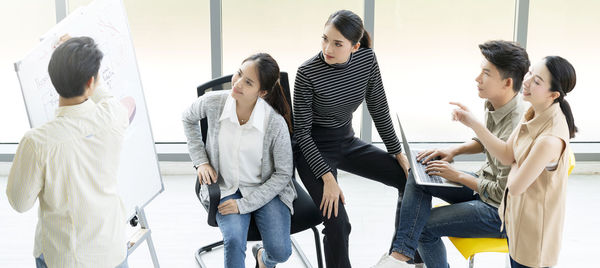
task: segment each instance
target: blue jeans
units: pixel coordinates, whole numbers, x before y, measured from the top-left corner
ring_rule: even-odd
[[[46,264],[42,253],[40,256],[35,259],[36,263],[36,268],[48,268]],[[127,257],[126,258],[123,263],[122,263],[115,267],[116,268],[128,268]]]
[[[400,218],[392,250],[413,258],[417,249],[428,268],[448,267],[445,247],[440,237],[447,236],[471,238],[478,237],[498,238],[506,236],[500,231],[501,223],[496,207],[487,204],[480,200],[479,195],[475,194],[473,190],[465,186],[461,188],[417,185],[411,173],[407,181],[400,213]],[[452,205],[431,208],[432,196],[438,197]]]
[[[512,258],[512,256],[509,256],[510,258],[510,262],[511,268],[531,268],[528,266],[526,266],[519,263]],[[510,239],[507,238],[507,243],[510,244]],[[510,255],[510,251],[509,254]]]
[[[216,219],[223,236],[225,256],[225,267],[232,268],[245,267],[245,256],[247,237],[251,216],[253,216],[262,238],[264,250],[262,253],[262,260],[267,267],[272,268],[278,263],[283,263],[290,257],[291,253],[290,225],[291,217],[290,210],[277,196],[255,212],[244,214],[233,214],[223,215],[217,212]],[[221,199],[220,203],[230,199],[239,199],[243,197],[238,190],[237,192]]]
[[[510,262],[511,268],[529,268],[531,267],[527,266],[521,264],[517,262],[511,257],[510,258]]]

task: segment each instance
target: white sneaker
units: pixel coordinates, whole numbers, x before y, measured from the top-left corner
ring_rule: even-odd
[[[398,260],[390,255],[386,253],[387,254],[384,254],[376,265],[371,267],[372,268],[411,268],[416,267],[412,264],[409,264],[403,261]]]

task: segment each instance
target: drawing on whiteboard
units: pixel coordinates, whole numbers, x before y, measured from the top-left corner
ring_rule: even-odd
[[[103,80],[105,84],[112,93],[113,89],[113,78],[115,74],[111,67],[108,66],[101,70],[101,75]]]
[[[59,100],[59,95],[55,90],[48,75],[44,75],[44,76],[34,79],[37,92],[40,95],[44,108],[46,111],[45,115],[47,120],[51,120],[54,116],[55,111],[58,106]]]
[[[44,76],[36,78],[35,81],[35,83],[36,89],[40,92],[50,91],[47,89],[53,89],[53,86],[51,85],[51,81],[49,76],[45,75]]]
[[[125,106],[125,107],[128,111],[129,121],[130,126],[132,122],[135,117],[136,111],[136,103],[134,98],[130,96],[126,96],[128,97],[125,97],[120,100],[121,104]]]
[[[107,37],[115,37],[116,35],[120,35],[121,33],[118,29],[118,28],[114,26],[111,22],[107,20],[103,17],[97,17],[99,18],[98,25],[102,28],[99,28],[99,31],[103,33],[107,33],[107,34],[112,35]]]
[[[120,28],[116,26],[113,21],[109,20],[104,16],[100,13],[97,18],[98,20],[98,34],[103,36],[98,40],[110,40],[110,42],[103,42],[98,46],[108,54],[112,55],[113,60],[116,61],[111,65],[114,67],[121,66],[126,59],[127,53],[126,49],[129,41],[127,36],[118,29]],[[110,10],[106,10],[106,12],[110,12]]]

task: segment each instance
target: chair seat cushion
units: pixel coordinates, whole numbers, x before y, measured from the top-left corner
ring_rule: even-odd
[[[491,252],[508,253],[508,249],[507,240],[504,238],[466,238],[448,237],[449,239],[463,256],[465,259],[469,259],[469,257],[477,253],[487,252]]]

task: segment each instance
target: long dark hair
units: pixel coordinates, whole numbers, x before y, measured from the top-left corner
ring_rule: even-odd
[[[287,124],[289,132],[292,133],[291,120],[291,114],[289,102],[285,96],[283,89],[280,83],[280,70],[276,61],[268,53],[256,53],[245,59],[242,63],[249,61],[254,61],[258,72],[260,89],[266,91],[263,99],[281,115],[283,116]]]
[[[566,118],[569,129],[570,138],[574,138],[575,134],[578,130],[574,123],[574,119],[570,105],[565,98],[567,94],[572,91],[576,84],[576,73],[574,67],[565,59],[559,56],[548,56],[544,58],[545,64],[551,75],[551,85],[550,90],[554,92],[559,92],[560,96],[554,100],[554,103],[558,102],[562,111]]]
[[[371,39],[369,34],[364,28],[362,19],[357,15],[351,11],[347,10],[339,10],[330,15],[325,25],[331,24],[347,39],[354,45],[358,42],[360,42],[360,48],[371,48]]]

